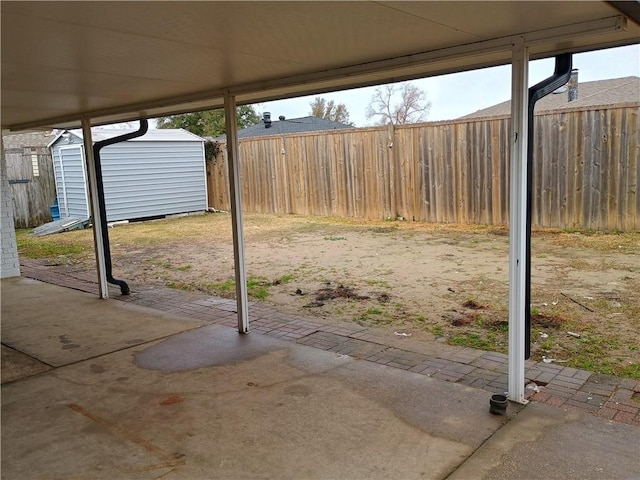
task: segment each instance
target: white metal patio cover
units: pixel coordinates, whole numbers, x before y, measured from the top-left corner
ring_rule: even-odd
[[[524,403],[524,221],[526,133],[527,67],[529,59],[636,43],[640,40],[638,2],[288,2],[1,2],[1,120],[3,129],[72,128],[82,124],[89,146],[91,125],[225,106],[226,111],[231,179],[239,331],[248,331],[240,189],[234,105],[383,83],[512,63],[514,149],[511,161],[509,397]],[[95,166],[90,148],[86,148],[90,187],[95,198]],[[102,246],[95,230],[101,296],[107,296],[100,264]]]

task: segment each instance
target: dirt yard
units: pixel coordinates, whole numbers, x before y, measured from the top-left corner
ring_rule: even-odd
[[[266,302],[285,312],[313,317],[328,322],[354,322],[433,341],[506,352],[508,308],[508,232],[505,228],[426,224],[407,222],[369,222],[301,216],[245,215],[245,229],[249,292],[253,300]],[[564,362],[577,368],[640,378],[640,232],[620,234],[558,231],[535,231],[532,242],[532,280],[533,358]],[[229,297],[234,296],[230,215],[221,213],[118,226],[110,230],[115,276],[136,285],[161,285]],[[68,262],[80,271],[94,268],[90,230],[33,239],[20,231],[19,240],[22,255],[48,257],[52,263]],[[44,255],[33,252],[41,242],[50,244]]]

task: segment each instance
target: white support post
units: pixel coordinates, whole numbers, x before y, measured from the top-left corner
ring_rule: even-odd
[[[524,343],[525,337],[526,229],[527,172],[526,166],[527,152],[527,139],[528,71],[529,53],[523,37],[515,37],[512,50],[512,109],[511,113],[512,129],[512,143],[510,163],[510,191],[509,224],[510,228],[509,247],[509,320],[508,395],[510,400],[519,403],[528,403],[524,396],[525,352]]]
[[[230,201],[231,207],[236,291],[238,326],[239,333],[248,333],[249,329],[248,306],[248,294],[247,290],[245,256],[243,229],[241,175],[240,163],[238,154],[237,121],[235,96],[226,93],[224,97],[224,103],[228,159]]]
[[[92,220],[93,228],[94,245],[98,278],[99,296],[104,299],[108,298],[108,285],[106,275],[105,248],[103,240],[103,235],[101,217],[98,200],[98,193],[96,167],[93,151],[93,145],[90,119],[83,117],[81,121],[83,134],[84,152],[88,181],[88,188],[90,200],[90,215]]]

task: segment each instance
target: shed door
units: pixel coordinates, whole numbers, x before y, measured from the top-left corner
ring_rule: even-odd
[[[59,148],[57,157],[59,157],[55,163],[60,166],[60,173],[56,168],[56,187],[59,185],[58,178],[60,178],[62,188],[58,188],[58,199],[61,218],[68,217],[76,217],[89,218],[87,184],[84,163],[83,147],[80,145],[71,145]]]

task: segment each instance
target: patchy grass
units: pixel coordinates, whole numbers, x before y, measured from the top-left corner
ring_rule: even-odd
[[[452,345],[462,346],[467,347],[486,350],[493,350],[494,346],[489,340],[485,338],[481,335],[477,333],[467,333],[454,336],[449,338],[448,343]]]
[[[431,333],[437,338],[445,336],[444,327],[440,324],[436,324],[431,327]]]
[[[294,274],[286,274],[273,281],[273,285],[278,285],[282,284],[284,285],[289,283],[296,278]]]
[[[78,241],[78,237],[61,234],[42,237],[37,237],[31,236],[29,229],[20,229],[16,231],[16,238],[19,255],[29,258],[34,259],[76,256],[90,252],[93,245],[91,242],[87,245],[85,241]]]
[[[567,365],[577,368],[624,377],[640,379],[640,363],[629,360],[629,355],[612,355],[611,352],[619,350],[619,345],[616,339],[610,337],[594,336],[585,338],[576,339],[574,350],[570,351],[567,357]]]
[[[621,232],[617,231],[611,232],[606,232],[577,229],[535,229],[533,235],[537,238],[543,238],[552,244],[562,247],[585,248],[601,252],[615,252],[624,253],[637,252],[640,247],[640,231]]]
[[[168,260],[167,260],[155,257],[157,258],[147,259],[143,261],[143,264],[152,268],[158,267],[159,268],[167,269],[168,270],[173,268],[173,267],[172,263]]]
[[[247,281],[247,286],[248,294],[254,298],[261,300],[264,300],[268,295],[268,288],[271,284],[263,279],[257,278],[252,278]]]
[[[368,309],[363,313],[353,318],[353,320],[360,325],[364,326],[387,325],[391,325],[393,322],[393,316],[387,312],[378,308],[373,307]]]
[[[165,284],[167,287],[187,291],[196,291],[215,296],[219,296],[225,298],[235,298],[235,280],[231,279],[226,281],[217,283],[195,282],[188,282],[170,281]],[[269,294],[268,288],[273,284],[260,278],[252,278],[247,281],[247,291],[248,295],[255,299],[264,300]]]
[[[387,280],[369,279],[365,279],[365,283],[370,286],[379,286],[385,288],[390,288],[390,284]]]

